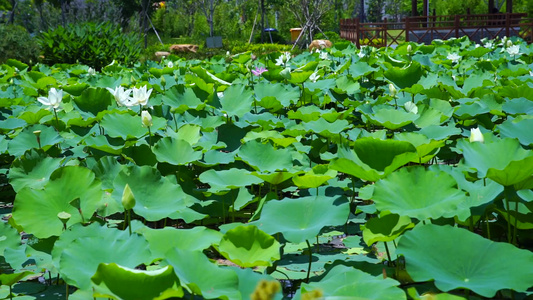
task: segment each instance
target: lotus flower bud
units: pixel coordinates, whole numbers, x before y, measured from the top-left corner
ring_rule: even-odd
[[[409,55],[412,51],[412,46],[409,44],[407,47],[407,52]]]
[[[149,112],[147,111],[142,111],[141,115],[142,121],[143,126],[147,127],[151,127],[153,125],[152,120],[152,118]]]
[[[135,207],[136,202],[135,198],[129,186],[129,184],[126,184],[126,185],[123,192],[122,199],[122,203],[123,207],[127,210],[133,209],[134,205]]]
[[[511,47],[513,44],[511,40],[507,40],[506,42],[506,46],[509,47]]]
[[[397,90],[394,85],[395,84],[390,83],[389,86],[389,90],[392,97],[395,97],[397,94]]]
[[[472,130],[471,128],[470,142],[479,142],[483,143],[484,142],[484,138],[482,133],[481,132],[479,128],[473,128]]]

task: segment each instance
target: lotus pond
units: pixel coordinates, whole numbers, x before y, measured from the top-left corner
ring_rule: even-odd
[[[345,42],[318,53],[304,53],[294,57],[279,52],[256,58],[247,53],[201,61],[185,61],[173,56],[162,62],[150,62],[129,68],[114,63],[97,72],[83,65],[28,66],[13,59],[0,67],[2,215],[4,222],[0,222],[0,253],[2,260],[0,299],[66,299],[102,299],[446,299],[527,298],[533,294],[533,77],[533,47],[517,40],[486,41],[481,45],[458,39],[426,45],[404,44],[395,49],[356,48]]]

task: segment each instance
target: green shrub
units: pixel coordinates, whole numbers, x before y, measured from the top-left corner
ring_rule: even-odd
[[[123,33],[119,26],[109,23],[79,23],[81,24],[69,25],[66,28],[61,26],[43,33],[39,37],[39,42],[42,48],[43,62],[48,64],[65,63],[78,63],[85,64],[99,70],[104,66],[109,64],[114,60],[119,63],[127,65],[131,65],[137,61],[140,55],[142,50],[140,37],[135,33]]]
[[[276,52],[280,52],[291,51],[292,45],[269,44],[245,44],[241,45],[236,45],[236,46],[232,48],[231,53],[234,54],[243,52],[250,51],[256,55],[269,54],[267,53]]]
[[[323,33],[319,33],[314,36],[314,39],[327,39],[333,43],[335,43],[343,41],[343,39],[341,39],[339,34],[335,32],[331,31],[327,31]]]
[[[0,27],[0,63],[4,63],[8,59],[15,59],[30,64],[36,62],[39,52],[39,46],[34,38],[33,39],[24,27],[12,25],[5,25]]]
[[[273,44],[274,43],[281,44],[285,44],[286,42],[279,32],[273,31],[272,33],[271,31],[269,36],[269,33],[269,32],[264,32],[264,43],[268,43],[271,42],[270,37],[271,35],[272,39]],[[261,43],[261,34],[259,33],[254,35],[254,42],[257,43]]]

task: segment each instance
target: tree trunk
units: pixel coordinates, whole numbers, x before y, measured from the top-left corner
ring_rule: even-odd
[[[60,5],[61,3],[61,11],[62,23],[63,27],[66,27],[66,0],[61,0]]]
[[[260,0],[261,12],[261,43],[264,43],[264,39],[265,21],[265,13],[264,4],[264,0]]]
[[[16,7],[18,3],[16,0],[11,0],[12,6],[12,10],[10,14],[10,17],[8,23],[10,24],[14,24],[14,19]]]

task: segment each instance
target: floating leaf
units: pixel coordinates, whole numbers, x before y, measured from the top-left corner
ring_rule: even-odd
[[[490,298],[494,297],[497,291],[503,289],[511,289],[518,292],[524,292],[533,285],[533,255],[530,251],[519,249],[510,244],[493,242],[464,229],[447,226],[438,226],[430,224],[419,226],[401,237],[396,253],[404,255],[406,260],[406,268],[412,278],[416,281],[422,281],[435,280],[435,286],[445,292],[456,289],[463,288],[469,289],[482,296]],[[430,245],[438,241],[439,247],[436,248]]]

